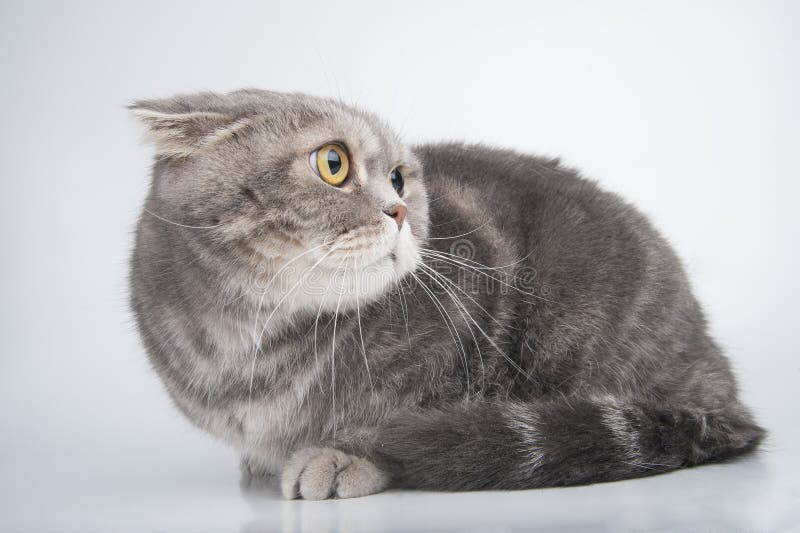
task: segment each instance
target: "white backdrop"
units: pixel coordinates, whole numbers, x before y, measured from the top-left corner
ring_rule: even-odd
[[[3,183],[0,195],[0,350],[0,530],[274,530],[312,530],[323,526],[372,529],[502,527],[653,529],[671,527],[781,529],[798,522],[787,510],[800,505],[796,383],[800,376],[795,338],[799,328],[798,239],[800,46],[797,34],[800,10],[794,2],[361,2],[4,2],[0,6],[0,169]],[[131,99],[200,90],[225,91],[247,86],[330,95],[372,109],[389,120],[409,142],[459,138],[560,157],[634,202],[653,218],[682,254],[717,337],[735,362],[744,395],[772,434],[763,454],[747,462],[598,487],[508,494],[438,495],[388,494],[357,501],[314,504],[243,498],[236,487],[236,456],[195,429],[176,413],[147,363],[126,307],[126,265],[136,213],[146,191],[151,149],[138,143],[141,132],[123,109]]]

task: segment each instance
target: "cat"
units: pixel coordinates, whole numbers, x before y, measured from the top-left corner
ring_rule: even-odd
[[[277,476],[285,498],[317,499],[359,497],[394,487],[443,490],[516,489],[583,484],[640,477],[734,457],[755,450],[765,434],[739,400],[731,366],[707,332],[706,321],[677,256],[638,210],[555,160],[458,142],[407,147],[383,121],[366,111],[326,98],[249,89],[224,94],[202,93],[136,102],[128,106],[156,147],[151,186],[137,226],[130,273],[130,301],[149,359],[177,407],[195,424],[240,450],[244,479]]]

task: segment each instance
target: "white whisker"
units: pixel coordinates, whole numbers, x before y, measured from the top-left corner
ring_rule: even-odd
[[[356,302],[359,336],[361,344],[362,353],[371,390],[374,392],[374,387],[366,353],[363,335],[360,310],[358,279],[359,272],[358,271],[358,261],[357,257],[354,257],[355,276],[355,290]]]
[[[478,265],[475,269],[482,270],[487,270],[494,271],[503,270],[509,268],[518,264],[530,257],[533,253],[533,250],[518,260],[508,264],[494,267],[490,267],[471,259],[459,255],[430,248],[422,248],[422,250],[439,255],[447,256],[467,262],[474,265]],[[502,274],[509,275],[504,273]]]
[[[249,383],[248,406],[248,414],[250,411],[252,400],[253,386],[255,367],[258,355],[260,353],[263,336],[271,320],[284,301],[289,297],[300,284],[304,282],[309,274],[326,258],[337,248],[333,247],[327,252],[315,263],[300,278],[282,297],[275,306],[270,314],[267,318],[261,331],[255,343],[255,348],[252,363]]]
[[[482,381],[481,379],[482,388],[485,384],[485,366],[479,344],[471,325],[467,320],[467,316],[474,324],[476,322],[463,303],[457,297],[454,293],[441,283],[435,277],[431,275],[432,271],[436,276],[445,277],[423,263],[419,264],[425,273],[444,290],[454,304],[461,315],[472,337],[480,361],[482,372]]]
[[[463,237],[474,233],[487,225],[492,219],[487,219],[486,221],[474,229],[462,234],[458,235],[442,237],[428,237],[427,241],[428,240],[442,240],[453,239]]]
[[[339,295],[334,315],[333,324],[331,355],[331,394],[332,398],[331,402],[331,406],[333,422],[333,445],[335,448],[336,442],[337,424],[336,401],[335,376],[335,359],[336,337],[338,314],[344,289],[345,280],[343,279],[339,289]],[[338,273],[341,266],[350,255],[346,255],[342,260],[337,268],[336,273]]]
[[[405,327],[409,356],[411,353],[411,342],[409,330],[408,315],[408,310],[407,303],[403,289],[404,280],[402,278],[398,284],[400,298],[401,308],[403,315],[405,323]]]
[[[507,327],[502,324],[485,308],[467,292],[463,289],[455,282],[443,275],[430,265],[424,265],[424,266],[430,269],[450,284],[470,300],[494,322],[498,327],[507,332],[508,332]]]
[[[459,335],[457,327],[444,306],[431,290],[424,284],[414,272],[408,273],[416,280],[419,285],[426,293],[434,304],[443,320],[457,348],[460,348],[460,352],[463,358],[464,365],[468,391],[470,386],[468,358],[467,354]]]
[[[498,352],[502,356],[508,361],[511,366],[529,380],[530,380],[530,376],[509,356],[505,353],[487,333],[480,326],[469,313],[468,315],[473,323],[486,339]],[[426,266],[426,271],[430,271],[434,273],[442,279],[446,281],[460,289],[455,283],[451,280],[432,269]],[[440,286],[444,289],[444,288],[440,282]],[[488,313],[484,308],[484,312]],[[429,273],[428,275],[434,278]]]
[[[557,303],[553,301],[528,291],[523,290],[500,279],[492,276],[473,266],[463,262],[433,253],[429,250],[421,249],[420,254],[429,258],[452,264],[452,265],[468,269],[495,281],[520,293],[551,303]],[[535,302],[525,302],[535,305]]]
[[[151,211],[146,208],[142,208],[144,212],[164,222],[177,226],[190,229],[211,229],[223,226],[222,223],[214,225],[206,226],[196,226],[183,224],[175,222],[159,215]]]

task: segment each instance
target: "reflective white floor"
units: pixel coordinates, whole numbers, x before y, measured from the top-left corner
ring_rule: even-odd
[[[118,457],[87,441],[84,451],[62,447],[56,439],[49,443],[30,443],[28,451],[16,449],[16,457],[4,452],[0,496],[0,531],[19,532],[108,532],[197,532],[238,531],[249,533],[274,532],[490,531],[800,531],[800,484],[797,479],[799,463],[794,429],[773,431],[771,440],[758,456],[731,464],[708,466],[645,479],[582,487],[514,492],[489,492],[452,494],[394,491],[359,499],[321,502],[283,501],[272,486],[241,488],[234,454],[174,419],[179,430],[168,436],[157,430],[142,436],[137,445],[120,449]],[[159,441],[170,443],[159,452]]]
[[[797,469],[779,468],[762,459],[728,466],[717,466],[655,478],[596,486],[535,491],[452,494],[394,492],[353,500],[319,502],[283,501],[271,490],[241,493],[231,467],[230,476],[215,478],[202,474],[181,480],[137,480],[105,478],[53,484],[47,477],[27,485],[4,482],[2,531],[186,531],[297,532],[342,531],[555,531],[607,530],[612,531],[789,531],[798,529],[798,486],[794,479]]]

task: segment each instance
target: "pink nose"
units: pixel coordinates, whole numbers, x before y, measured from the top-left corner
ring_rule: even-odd
[[[398,203],[390,206],[384,209],[383,212],[390,217],[394,219],[399,229],[401,229],[406,216],[408,211],[407,207],[403,204]]]

